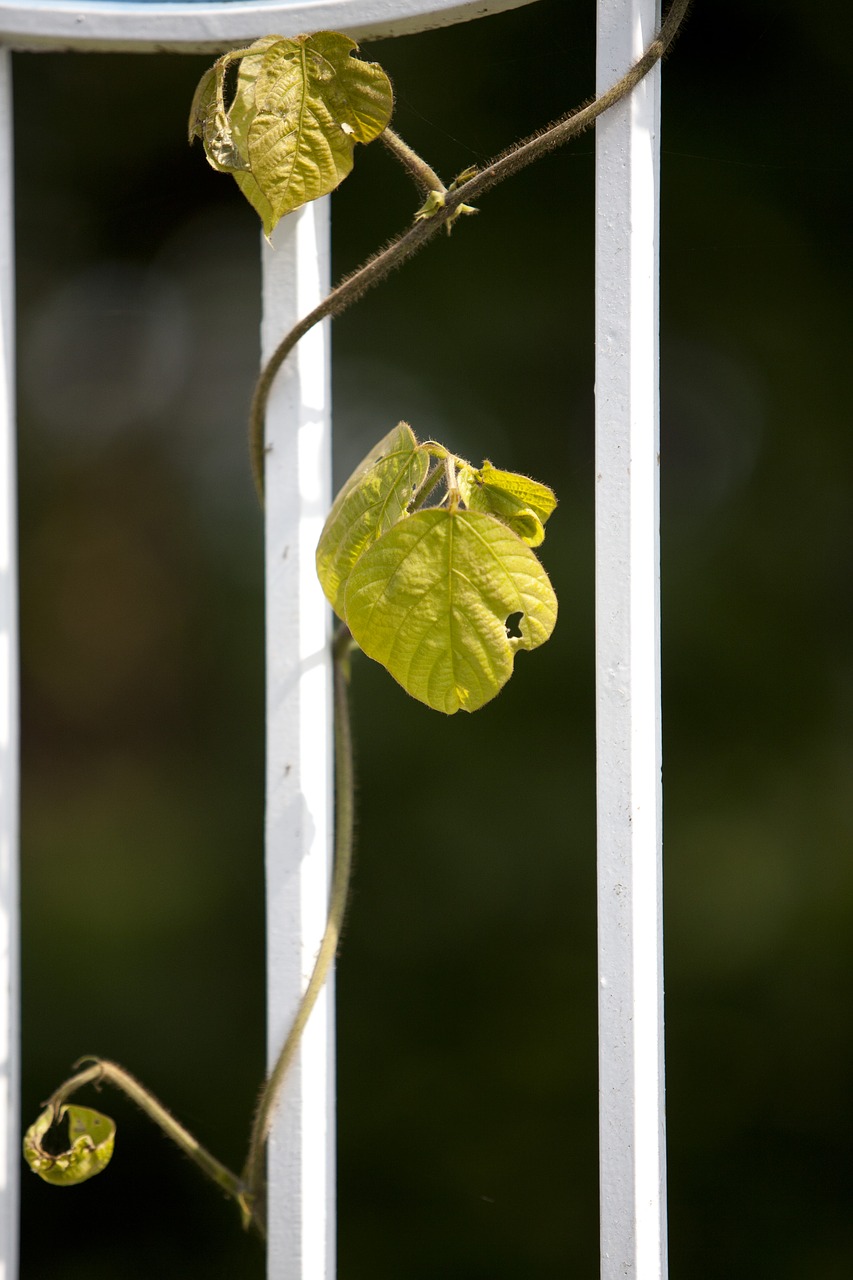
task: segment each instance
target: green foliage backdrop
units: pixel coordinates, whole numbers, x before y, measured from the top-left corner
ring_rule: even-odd
[[[260,530],[245,456],[244,421],[257,355],[257,224],[238,192],[185,146],[185,117],[204,59],[17,56],[24,760],[24,1097],[29,1118],[79,1053],[102,1053],[129,1065],[227,1162],[238,1165],[262,1061],[262,587]],[[672,1271],[694,1279],[846,1280],[852,1270],[853,830],[850,805],[853,693],[853,451],[849,407],[851,185],[846,120],[852,56],[834,27],[842,6],[696,4],[664,73],[662,406],[667,952]],[[339,973],[341,1280],[542,1280],[597,1274],[592,541],[592,143],[590,138],[526,171],[334,326],[338,480],[401,418],[461,452],[548,480],[562,500],[549,526],[548,567],[562,606],[554,637],[477,717],[435,717],[368,661],[356,662],[353,700],[360,790],[356,884]],[[260,1255],[226,1203],[127,1106],[110,1098],[120,1133],[110,1173],[69,1193],[24,1177],[24,1280],[261,1277]],[[593,6],[544,3],[458,29],[366,46],[395,80],[400,131],[448,178],[591,93]],[[374,146],[333,199],[336,271],[346,270],[410,216],[414,193],[391,159]],[[109,103],[90,140],[78,131]],[[441,98],[430,86],[443,58]]]

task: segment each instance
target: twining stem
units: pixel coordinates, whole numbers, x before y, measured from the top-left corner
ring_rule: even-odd
[[[288,1070],[296,1054],[303,1031],[332,966],[338,945],[349,892],[352,858],[354,807],[354,792],[352,746],[347,687],[350,650],[353,642],[348,628],[341,626],[334,642],[335,782],[335,832],[334,869],[327,923],[309,982],[278,1058],[263,1088],[254,1119],[247,1156],[242,1176],[254,1213],[263,1214],[266,1144]]]
[[[67,1080],[50,1096],[45,1105],[53,1109],[55,1124],[59,1119],[59,1110],[64,1101],[82,1087],[90,1083],[109,1083],[124,1092],[212,1181],[244,1207],[246,1187],[242,1179],[216,1159],[163,1105],[149,1090],[118,1064],[104,1059],[86,1057],[79,1061],[88,1061],[93,1064]]]
[[[671,44],[686,14],[691,0],[673,0],[660,31],[637,62],[610,88],[588,105],[569,112],[544,130],[517,144],[466,180],[445,193],[443,203],[428,217],[415,222],[408,230],[372,256],[330,292],[324,300],[293,327],[279,345],[263,369],[254,389],[249,421],[250,455],[254,480],[261,503],[264,491],[264,439],[266,407],[272,383],[286,358],[304,335],[316,324],[328,316],[337,316],[411,257],[455,217],[459,206],[477,197],[547,153],[589,128],[600,115],[623,99],[658,62]]]
[[[241,1177],[222,1164],[138,1081],[119,1065],[101,1058],[85,1059],[93,1064],[65,1081],[47,1101],[57,1120],[63,1102],[84,1085],[106,1081],[124,1092],[211,1180],[239,1204],[245,1225],[253,1224],[263,1233],[265,1216],[265,1148],[287,1071],[297,1052],[301,1035],[331,968],[339,941],[348,896],[352,859],[353,813],[353,764],[347,688],[352,637],[346,627],[340,627],[334,646],[336,804],[334,870],[327,924],[306,991],[276,1063],[262,1091],[254,1119],[245,1166]],[[606,92],[586,106],[569,113],[538,134],[518,144],[472,176],[447,189],[429,167],[389,129],[385,141],[424,189],[442,192],[444,202],[346,278],[287,334],[263,369],[255,388],[250,414],[250,443],[253,472],[259,496],[263,502],[264,422],[269,392],[278,370],[300,339],[324,317],[339,314],[404,262],[453,219],[461,206],[588,128],[596,118],[627,95],[663,56],[684,19],[690,0],[674,0],[658,35],[635,65]],[[446,461],[432,468],[414,498],[413,507],[421,506],[444,474],[451,497],[457,491],[454,458],[438,448],[429,452]]]

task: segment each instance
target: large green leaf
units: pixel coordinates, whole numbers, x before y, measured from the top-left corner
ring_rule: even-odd
[[[26,1132],[23,1145],[24,1155],[29,1167],[45,1181],[55,1185],[66,1186],[78,1184],[94,1176],[105,1168],[113,1154],[116,1125],[110,1118],[95,1110],[74,1105],[64,1105],[60,1107],[58,1120],[60,1127],[67,1117],[68,1145],[63,1151],[55,1152],[44,1145],[45,1136],[55,1125],[53,1108],[48,1107]]]
[[[555,624],[558,604],[547,575],[531,549],[503,523],[489,514],[442,507],[419,511],[395,525],[364,552],[350,573],[345,592],[345,618],[356,641],[367,654],[383,664],[408,692],[435,709],[451,714],[460,709],[474,711],[496,695],[511,675],[517,649],[533,649],[549,638]],[[516,628],[507,625],[518,613],[521,617]]]
[[[349,37],[332,31],[292,38],[269,36],[246,49],[228,52],[203,78],[195,94],[190,117],[190,136],[202,136],[209,161],[216,168],[233,174],[244,194],[262,218],[267,236],[282,216],[332,190],[351,172],[355,144],[373,141],[390,122],[394,98],[388,77],[378,64],[365,62],[353,56],[358,47]],[[240,61],[233,103],[225,107],[225,81],[229,66]]]
[[[381,440],[359,465],[339,492],[326,521],[316,553],[317,574],[326,595],[339,617],[344,618],[344,594],[347,580],[358,559],[373,542],[405,516],[414,492],[425,478],[429,465],[428,455],[419,448],[417,440],[408,424],[402,422]]]
[[[491,514],[504,522],[530,546],[539,546],[544,539],[544,524],[556,508],[557,500],[550,488],[523,475],[499,470],[486,459],[479,471],[467,465],[460,468],[458,480],[463,499],[469,508]]]

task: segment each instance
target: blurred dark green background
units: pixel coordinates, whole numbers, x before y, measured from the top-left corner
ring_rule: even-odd
[[[136,1071],[227,1163],[238,1163],[262,1065],[262,547],[243,443],[246,408],[257,359],[258,225],[234,187],[185,146],[185,116],[204,58],[20,55],[16,58],[23,698],[24,1099],[28,1118],[80,1053],[102,1052]],[[700,0],[664,71],[662,307],[663,554],[669,1135],[672,1276],[841,1280],[853,1275],[853,696],[850,167],[847,6]],[[339,973],[340,1273],[342,1280],[533,1280],[597,1274],[596,1045],[594,898],[592,140],[587,137],[482,199],[482,211],[334,324],[338,477],[401,416],[461,452],[546,479],[562,497],[543,555],[562,601],[558,632],[486,710],[446,721],[413,702],[364,658],[357,665],[354,712],[360,782],[357,879]],[[230,1209],[130,1106],[110,1098],[120,1142],[109,1174],[67,1193],[24,1175],[24,1280],[257,1279],[263,1258]],[[593,4],[543,3],[465,27],[368,46],[396,80],[399,130],[449,178],[593,91]],[[382,147],[368,148],[333,202],[337,275],[408,220],[415,195]]]

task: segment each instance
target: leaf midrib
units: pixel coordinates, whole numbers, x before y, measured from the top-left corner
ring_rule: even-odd
[[[448,525],[447,556],[444,575],[448,588],[448,600],[446,618],[446,628],[454,692],[457,688],[457,664],[454,640],[454,578],[459,577],[468,583],[474,596],[482,600],[483,594],[460,569],[453,567],[453,542],[456,532],[456,516],[450,516]],[[422,590],[415,598],[399,622],[388,655],[389,662],[393,660],[395,644],[411,613],[419,607],[424,599],[441,581],[440,576]],[[430,627],[424,630],[409,659],[406,669],[407,680],[417,656],[434,628]],[[407,558],[421,542],[441,529],[438,521],[432,523],[406,553]],[[495,665],[488,647],[484,643],[478,629],[473,627],[478,639],[481,651],[489,660],[489,668],[494,672]],[[371,610],[371,621],[374,610],[385,595],[388,587],[402,565],[402,561],[387,580],[386,586]],[[441,623],[441,617],[435,621]]]

